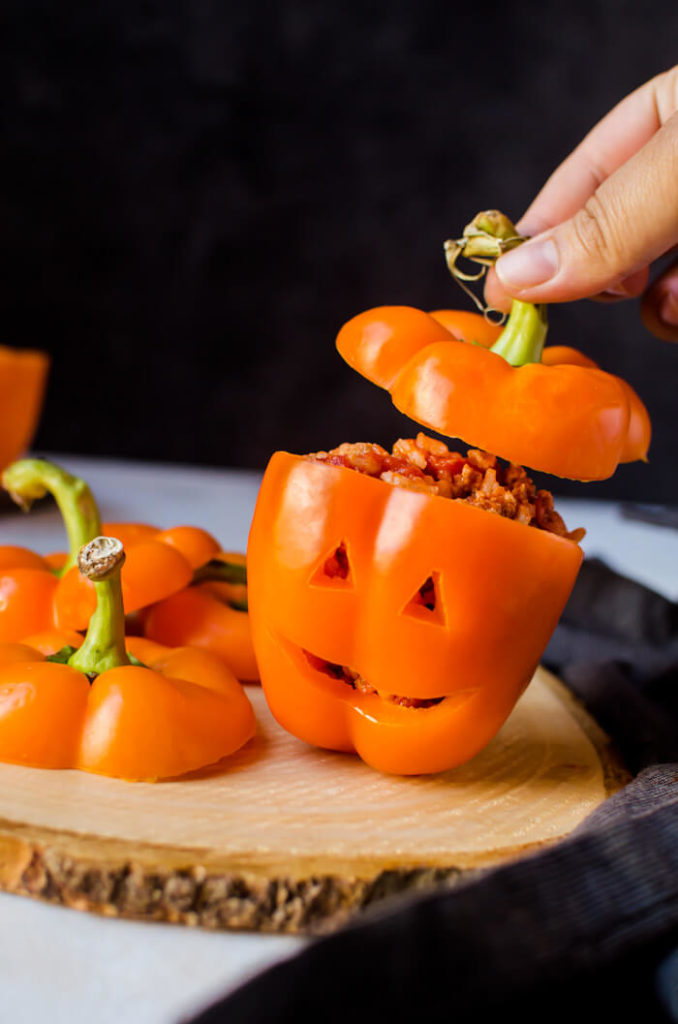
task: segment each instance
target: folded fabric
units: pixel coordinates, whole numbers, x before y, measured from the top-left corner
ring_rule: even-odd
[[[635,773],[649,765],[678,759],[678,605],[639,584],[615,573],[599,561],[591,559],[584,562],[579,578],[554,636],[545,653],[544,660],[585,704],[593,716],[616,743],[629,770]]]
[[[491,871],[452,890],[392,901],[328,938],[315,940],[299,955],[266,971],[195,1019],[197,1024],[274,1024],[318,1018],[325,1024],[409,1020],[435,1024],[439,1021],[486,1021],[513,1012],[522,1021],[590,1020],[597,1014],[613,1015],[620,1021],[678,1021],[678,606],[593,560],[584,563],[579,581],[544,660],[573,689],[612,738],[635,779],[592,814],[577,831],[552,848]]]

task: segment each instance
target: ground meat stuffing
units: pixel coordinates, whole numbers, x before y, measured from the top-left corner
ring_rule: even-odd
[[[586,535],[583,529],[568,531],[561,516],[555,511],[552,494],[545,490],[537,490],[524,468],[514,464],[502,465],[494,455],[475,449],[469,449],[466,456],[450,450],[445,443],[419,433],[415,439],[400,439],[394,445],[391,453],[377,444],[365,443],[345,443],[330,451],[310,454],[307,458],[328,464],[346,467],[380,479],[393,485],[460,501],[577,542]]]
[[[348,685],[355,691],[364,694],[375,694],[379,692],[356,672],[348,667],[326,661],[307,651],[303,651],[310,665],[316,670]],[[388,694],[390,695],[380,695],[385,701],[404,707],[418,709],[431,707],[441,703],[444,698],[414,698]]]

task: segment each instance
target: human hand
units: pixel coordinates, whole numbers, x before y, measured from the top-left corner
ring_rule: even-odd
[[[678,65],[631,93],[597,124],[546,183],[516,227],[523,234],[537,236],[502,256],[488,274],[485,295],[492,308],[508,309],[512,297],[535,303],[563,302],[592,296],[610,301],[643,295],[641,310],[646,327],[659,338],[678,341],[678,261],[662,273],[648,289],[649,264],[678,245]]]

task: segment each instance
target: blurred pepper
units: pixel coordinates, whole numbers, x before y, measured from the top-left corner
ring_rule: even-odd
[[[143,633],[146,637],[171,646],[184,645],[205,649],[220,657],[241,681],[256,681],[259,676],[252,642],[247,599],[247,575],[244,555],[232,552],[221,552],[195,573],[193,585],[176,593],[149,608],[144,617]]]
[[[0,593],[6,599],[0,615],[0,640],[20,640],[23,635],[55,626],[73,630],[85,630],[96,605],[93,585],[78,572],[75,562],[79,548],[104,530],[129,546],[122,581],[126,609],[130,613],[151,604],[188,585],[193,579],[194,570],[209,561],[219,550],[219,545],[207,531],[195,526],[179,526],[164,530],[141,523],[101,523],[95,500],[86,482],[51,463],[33,458],[14,462],[2,475],[3,485],[17,503],[27,511],[33,502],[51,493],[61,512],[68,537],[69,552],[42,559],[23,547],[0,547]]]
[[[49,366],[49,357],[41,351],[13,349],[5,346],[0,347],[0,470],[24,452],[32,440],[40,416]]]
[[[0,642],[19,641],[29,634],[48,630],[54,626],[54,602],[59,580],[48,560],[28,549],[12,545],[0,546]],[[49,493],[53,495],[61,512],[67,533],[70,553],[64,558],[71,563],[80,546],[99,532],[98,514],[90,491],[85,483],[50,463],[41,460],[27,459],[13,463],[2,473],[2,485],[26,512],[33,501]]]

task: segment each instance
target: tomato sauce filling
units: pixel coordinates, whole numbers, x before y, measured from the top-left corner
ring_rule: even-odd
[[[382,480],[392,485],[459,501],[548,532],[578,543],[586,534],[582,528],[569,531],[555,507],[551,492],[537,488],[523,467],[511,463],[503,464],[492,454],[476,449],[469,449],[466,455],[450,450],[445,443],[420,432],[416,438],[397,440],[390,453],[379,445],[370,443],[345,443],[330,451],[309,454],[306,458],[330,465],[341,466]]]

